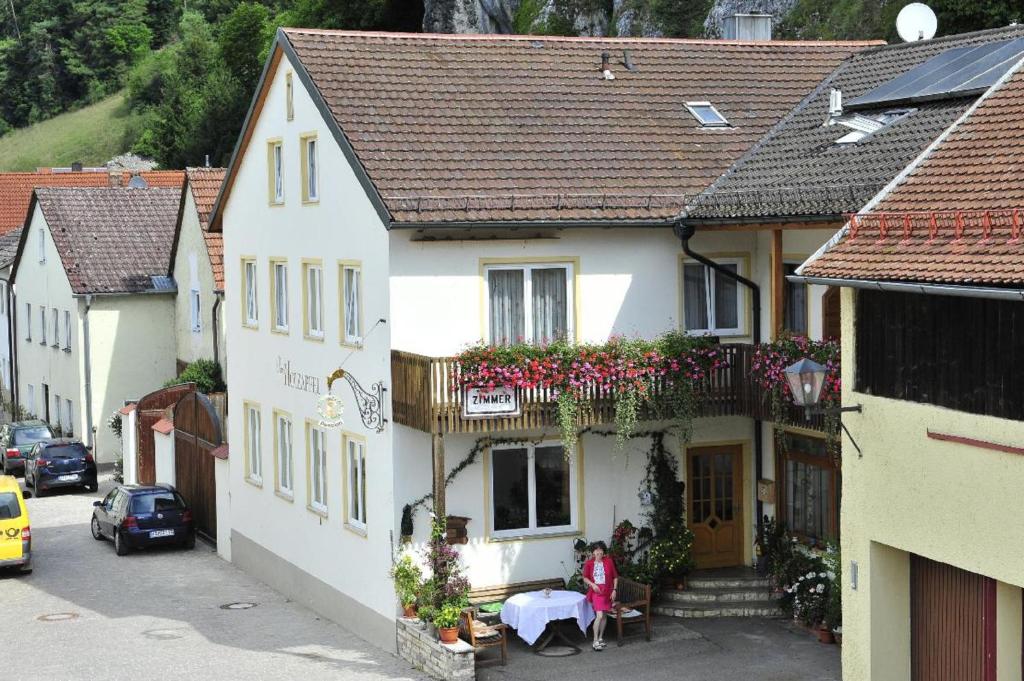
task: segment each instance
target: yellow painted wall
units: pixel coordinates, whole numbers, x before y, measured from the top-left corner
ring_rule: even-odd
[[[1024,542],[1024,524],[1019,521],[1024,509],[1024,460],[1022,456],[929,439],[928,430],[1019,446],[1024,442],[1024,423],[963,413],[937,407],[854,393],[854,289],[842,290],[843,355],[843,404],[863,404],[863,413],[844,414],[844,421],[864,453],[861,458],[843,435],[843,493],[841,526],[843,561],[843,678],[858,681],[905,681],[909,676],[909,553],[914,553],[998,580],[1000,584],[998,603],[999,681],[1021,680],[1020,586],[1024,585],[1024,564],[1019,555]],[[858,589],[851,588],[851,560],[858,562]]]

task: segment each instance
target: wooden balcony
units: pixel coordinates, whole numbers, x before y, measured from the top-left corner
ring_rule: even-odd
[[[464,418],[462,412],[462,393],[456,390],[459,367],[449,358],[430,357],[402,351],[392,351],[392,414],[394,422],[429,433],[493,433],[558,427],[556,399],[545,389],[527,389],[520,393],[521,415],[513,417]],[[708,417],[736,415],[771,420],[768,402],[762,388],[750,376],[754,346],[749,344],[723,344],[721,348],[726,361],[722,368],[714,370],[706,382],[697,416]],[[579,415],[579,427],[614,424],[615,402],[601,389],[592,385]],[[786,415],[786,422],[818,430],[824,426],[820,416],[807,423],[802,411],[791,407]],[[640,416],[641,420],[658,420],[658,415],[648,406]],[[664,384],[657,384],[654,391],[656,395],[664,389]]]

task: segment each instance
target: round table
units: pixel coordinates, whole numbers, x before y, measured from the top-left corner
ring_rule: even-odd
[[[561,620],[575,620],[585,638],[587,629],[595,618],[595,613],[590,603],[577,591],[551,591],[547,597],[543,591],[526,592],[514,595],[503,603],[500,615],[501,621],[517,631],[518,636],[531,645],[537,644],[533,650],[539,653],[544,650],[554,637],[558,637],[578,653],[579,648],[567,639],[557,627],[555,623]]]

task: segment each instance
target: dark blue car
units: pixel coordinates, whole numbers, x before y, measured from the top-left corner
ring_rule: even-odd
[[[89,491],[97,491],[97,468],[91,452],[79,440],[63,439],[49,439],[36,443],[25,459],[25,474],[26,485],[31,484],[37,497],[41,497],[51,490],[64,487],[83,487]]]
[[[125,485],[114,489],[101,501],[95,501],[91,525],[92,536],[97,540],[108,538],[113,540],[116,554],[120,556],[127,554],[130,550],[163,545],[178,545],[191,550],[195,544],[195,530],[191,511],[182,496],[171,485]]]

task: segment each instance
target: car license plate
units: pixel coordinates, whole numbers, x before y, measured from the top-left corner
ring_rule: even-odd
[[[58,475],[58,481],[64,482],[65,481],[75,481],[79,478],[78,474],[69,474],[65,475]]]
[[[157,538],[170,536],[174,535],[174,529],[168,529],[166,530],[157,530],[149,532],[149,538]]]

